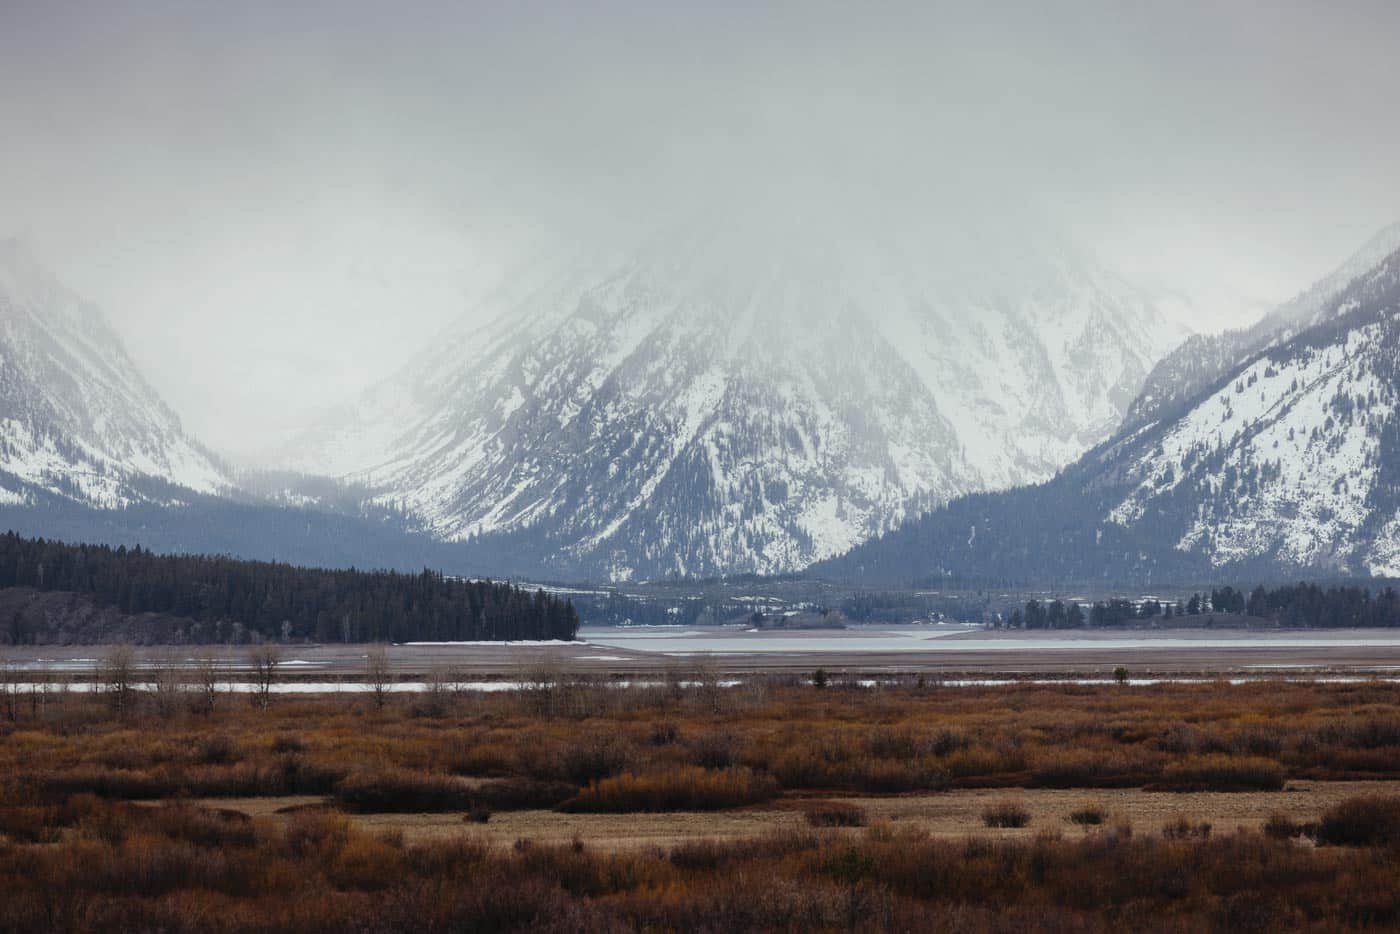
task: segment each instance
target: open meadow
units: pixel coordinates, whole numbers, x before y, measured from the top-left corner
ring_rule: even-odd
[[[206,692],[190,681],[125,691],[6,691],[0,701],[0,930],[887,930],[1235,930],[1392,928],[1400,918],[1400,685],[1378,680],[948,686],[917,677],[874,684],[782,674],[719,680],[701,666],[630,685],[554,667],[520,677],[511,689],[472,692],[436,683],[422,690],[332,695]]]

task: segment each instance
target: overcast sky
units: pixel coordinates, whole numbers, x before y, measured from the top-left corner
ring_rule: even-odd
[[[60,276],[103,306],[139,363],[198,436],[225,450],[246,451],[392,370],[516,261],[549,243],[614,239],[658,223],[782,193],[782,203],[860,202],[900,223],[916,215],[1004,219],[1011,238],[1027,213],[1051,219],[1145,285],[1195,297],[1198,329],[1245,323],[1324,273],[1400,212],[1400,5],[1392,2],[1030,3],[496,3],[0,0],[0,234],[25,236]]]

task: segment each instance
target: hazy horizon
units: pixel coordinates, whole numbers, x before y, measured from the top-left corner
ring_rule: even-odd
[[[648,230],[700,213],[856,206],[895,230],[969,223],[1007,235],[992,247],[1019,246],[1031,216],[1090,248],[1142,287],[1193,301],[1176,312],[1197,330],[1244,325],[1329,271],[1382,226],[1400,219],[1400,71],[1392,52],[1400,10],[1386,3],[1181,5],[1133,10],[1111,3],[902,6],[606,4],[584,11],[569,4],[326,4],[11,2],[0,13],[0,118],[11,131],[0,157],[1,236],[23,237],[60,278],[102,307],[139,365],[199,440],[243,456],[391,373],[516,264],[565,244],[629,244]]]

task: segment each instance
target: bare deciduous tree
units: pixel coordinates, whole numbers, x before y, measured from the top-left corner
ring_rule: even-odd
[[[169,717],[174,714],[182,686],[182,674],[177,660],[170,650],[166,650],[152,657],[149,661],[146,672],[146,682],[158,715],[162,717]]]
[[[556,714],[563,691],[564,674],[556,659],[544,657],[522,669],[516,678],[521,696],[530,712],[539,716],[549,717]]]
[[[13,722],[18,719],[18,683],[17,668],[4,647],[0,645],[0,707],[7,719]]]
[[[434,665],[426,671],[422,703],[423,711],[427,716],[440,717],[446,713],[453,694],[453,675],[444,665]]]
[[[702,704],[712,712],[720,712],[723,700],[723,691],[718,668],[712,660],[704,657],[694,660],[691,676],[691,681]]]
[[[253,700],[256,705],[265,709],[271,704],[271,688],[275,682],[277,670],[281,661],[281,651],[278,645],[269,643],[253,647],[249,654],[249,662],[252,670],[254,691]]]
[[[365,679],[371,690],[375,705],[381,709],[385,706],[392,676],[388,650],[384,644],[376,644],[368,647],[366,655]]]
[[[115,712],[122,713],[128,711],[132,705],[135,695],[135,653],[129,645],[116,645],[107,651],[100,662],[96,673],[99,687],[106,695]]]
[[[212,715],[216,704],[219,680],[219,670],[218,659],[212,649],[205,649],[196,657],[192,671],[192,682],[191,707],[195,712],[205,715]]]
[[[47,707],[52,693],[51,677],[47,665],[41,665],[39,670],[32,673],[28,679],[31,718],[37,721]]]

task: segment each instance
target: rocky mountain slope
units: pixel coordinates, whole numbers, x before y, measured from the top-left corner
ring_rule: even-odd
[[[894,527],[906,517],[965,493],[1043,479],[1113,432],[1153,363],[1184,335],[1161,317],[1150,298],[1073,250],[1056,247],[990,254],[978,243],[935,253],[891,242],[724,231],[668,237],[620,259],[589,260],[520,279],[494,301],[492,327],[454,327],[400,375],[373,390],[292,448],[286,466],[350,478],[414,514],[439,537],[507,548],[523,563],[581,576],[627,577],[797,569]]]
[[[107,509],[141,503],[177,501],[191,492],[214,493],[228,486],[227,474],[214,458],[184,433],[178,419],[144,380],[98,310],[70,291],[15,241],[0,241],[0,503],[18,505],[54,496]]]
[[[1400,577],[1400,253],[1397,249],[1338,289],[1333,276],[1308,294],[1333,293],[1325,301],[1291,303],[1272,318],[1277,326],[1264,349],[1244,353],[1194,395],[1183,387],[1181,413],[1126,427],[1115,439],[1091,452],[1050,483],[1005,494],[967,498],[816,569],[815,573],[887,581],[957,576],[1051,580],[1186,580],[1231,573],[1286,574],[1304,570]]]
[[[1284,342],[1336,312],[1336,297],[1357,277],[1370,270],[1400,247],[1400,222],[1381,230],[1337,269],[1250,327],[1211,335],[1193,335],[1158,362],[1148,376],[1124,419],[1123,429],[1129,431],[1165,418],[1176,417],[1202,392],[1244,358]]]

